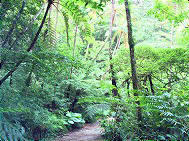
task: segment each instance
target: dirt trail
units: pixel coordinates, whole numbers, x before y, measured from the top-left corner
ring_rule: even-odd
[[[103,141],[101,134],[102,129],[100,127],[99,122],[95,122],[97,123],[90,124],[86,124],[83,128],[75,130],[71,132],[70,132],[63,136],[56,139],[55,141]]]

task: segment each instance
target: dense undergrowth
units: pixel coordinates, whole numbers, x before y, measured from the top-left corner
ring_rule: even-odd
[[[138,128],[139,123],[134,119],[136,115],[133,114],[134,110],[133,109],[137,107],[132,107],[128,104],[117,105],[113,111],[108,116],[113,118],[109,120],[102,120],[102,126],[105,130],[104,135],[108,140],[129,140],[127,139],[134,140],[188,140],[189,133],[188,130],[188,103],[182,99],[186,97],[184,97],[172,96],[168,93],[165,93],[160,96],[148,96],[144,98],[140,98],[143,103],[144,99],[146,104],[142,104],[143,110],[144,111],[143,116],[143,121]]]

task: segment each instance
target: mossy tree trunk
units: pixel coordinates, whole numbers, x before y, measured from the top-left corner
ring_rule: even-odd
[[[132,29],[131,18],[130,11],[129,7],[128,0],[124,0],[125,4],[126,17],[127,21],[128,35],[128,40],[130,51],[130,61],[131,65],[132,81],[134,93],[134,96],[138,97],[139,96],[138,91],[138,82],[136,70],[136,63],[134,51],[134,43],[132,33]],[[136,100],[137,108],[137,120],[139,124],[141,123],[142,119],[142,111],[140,105],[140,101],[138,100]]]

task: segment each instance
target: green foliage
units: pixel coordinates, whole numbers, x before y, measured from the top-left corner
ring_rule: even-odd
[[[183,46],[187,48],[189,47],[189,43],[188,39],[189,35],[189,28],[186,28],[178,32],[177,33],[176,38],[177,36],[176,40],[177,38],[177,43],[181,46]]]
[[[185,11],[183,10],[185,8],[181,5],[185,2],[185,0],[177,1],[173,1],[173,4],[169,3],[170,2],[164,3],[162,3],[164,2],[160,0],[156,0],[155,5],[152,9],[149,10],[148,14],[152,14],[161,21],[165,20],[166,19],[170,21],[171,23],[174,19],[176,25],[177,24],[182,22],[186,19],[187,19],[188,12],[186,9]],[[182,10],[178,11],[175,7],[176,7],[176,4],[180,4],[180,5],[183,9]]]
[[[24,127],[21,126],[19,122],[14,121],[14,123],[5,118],[3,115],[0,115],[0,139],[3,140],[17,140],[15,141],[19,140],[23,141],[25,140],[24,135],[25,135],[25,131]]]
[[[141,124],[141,129],[137,127],[138,123],[135,119],[134,109],[131,104],[126,106],[121,104],[116,106],[114,106],[112,110],[117,112],[110,113],[109,118],[105,118],[102,122],[102,126],[105,130],[104,135],[108,140],[135,140],[139,139],[146,140],[166,140],[164,139],[173,140],[188,140],[188,123],[189,119],[188,114],[188,99],[187,94],[184,95],[180,93],[179,96],[174,96],[173,94],[165,93],[159,96],[155,96],[141,97],[140,100],[144,111],[143,116],[144,121]]]
[[[82,125],[86,122],[82,119],[82,115],[78,113],[67,112],[66,111],[65,116],[59,113],[57,116],[57,114],[53,114],[46,112],[48,113],[44,113],[45,115],[41,115],[35,116],[41,120],[39,123],[44,125],[49,131],[49,132],[54,133],[58,133],[58,132],[62,133],[66,133],[72,126],[77,127],[82,127]],[[36,119],[35,121],[37,121]],[[45,117],[46,116],[46,119]]]
[[[47,27],[47,28],[44,32],[44,42],[46,45],[45,46],[49,48],[51,48],[55,46],[56,46],[57,37],[56,36],[56,30],[54,26],[54,22],[50,19],[50,16],[47,22],[49,23],[46,23]]]
[[[33,50],[27,53],[26,50],[31,43],[38,29],[44,13],[42,3],[45,1],[27,1],[24,6],[23,11],[19,13],[24,1],[12,0],[7,1],[3,0],[0,4],[0,48],[1,63],[0,74],[0,80],[13,69],[17,69],[0,87],[0,140],[43,140],[43,138],[49,139],[51,135],[57,136],[57,133],[65,133],[75,128],[82,127],[85,122],[90,122],[95,121],[98,117],[102,117],[102,126],[104,129],[104,136],[109,140],[187,140],[188,134],[188,96],[188,69],[188,38],[187,17],[188,13],[187,8],[184,4],[186,1],[174,0],[165,2],[159,1],[134,1],[131,3],[131,12],[133,24],[133,30],[136,44],[135,49],[136,64],[140,90],[139,97],[133,96],[132,81],[130,62],[130,56],[127,41],[127,31],[123,4],[118,6],[115,2],[115,17],[113,27],[113,40],[111,41],[114,48],[114,53],[112,61],[120,97],[112,97],[112,89],[116,88],[111,84],[111,76],[109,72],[108,40],[110,7],[107,0],[61,0],[53,4],[43,28]],[[140,100],[140,105],[142,109],[143,119],[142,123],[138,123],[135,112],[137,108],[136,100]],[[170,48],[170,40],[171,28],[170,23],[158,22],[166,20],[172,21],[175,20],[172,45],[176,48]],[[147,14],[150,6],[155,6],[148,13],[153,14],[158,20]],[[22,61],[21,65],[14,67],[18,61]],[[149,81],[147,76],[151,76],[152,84]],[[179,8],[175,11],[174,7],[175,3]],[[60,14],[64,19],[59,18]],[[153,94],[151,89],[155,89]]]
[[[137,69],[139,77],[139,78],[143,79],[145,75],[150,74],[152,74],[153,79],[159,81],[155,81],[154,84],[155,85],[160,88],[164,87],[164,88],[168,87],[168,84],[170,76],[170,70],[172,73],[172,80],[171,84],[174,85],[180,85],[182,84],[177,82],[181,82],[187,77],[188,71],[188,67],[187,63],[189,58],[188,54],[188,50],[183,48],[155,48],[148,45],[137,45],[135,49],[137,62]],[[122,72],[123,74],[120,78],[121,82],[120,85],[121,85],[123,81],[127,78],[131,77],[131,75],[127,75],[130,73],[129,57],[129,53],[128,49],[122,48],[121,48],[120,52],[115,56],[114,61],[115,66],[119,66],[114,69],[121,74]],[[122,58],[118,57],[120,56],[124,56]]]
[[[65,11],[62,11],[62,15],[63,15],[66,28],[66,33],[68,46],[69,44],[69,17]]]
[[[78,113],[67,112],[66,115],[67,124],[75,125],[77,127],[82,127],[82,125],[86,122],[82,119],[82,115]]]
[[[155,5],[154,8],[149,11],[149,14],[154,14],[155,17],[162,21],[166,19],[170,20],[170,21],[174,20],[174,11],[173,7],[171,7],[162,3],[160,2],[162,1],[157,0]]]
[[[153,133],[152,137],[152,139],[154,135],[157,139],[161,139],[158,137],[163,137],[167,139],[167,138],[171,140],[187,140],[188,136],[188,123],[189,119],[188,114],[188,101],[186,97],[188,94],[183,95],[182,93],[178,92],[177,96],[174,94],[164,93],[163,95],[159,96],[152,96],[146,97],[146,103],[144,107],[145,111],[148,116],[148,117],[145,118],[145,125],[147,130],[152,129],[155,131],[148,131]]]
[[[67,123],[63,117],[60,117],[55,114],[51,113],[46,110],[41,109],[40,113],[39,111],[35,111],[34,114],[34,123],[33,128],[34,128],[38,126],[43,125],[43,127],[47,128],[49,133],[63,132],[63,133],[67,132],[67,127],[65,126]]]
[[[62,6],[63,7],[61,11],[64,18],[64,21],[66,26],[66,30],[67,42],[69,45],[69,16],[72,17],[73,21],[78,27],[79,24],[79,29],[81,30],[81,34],[85,40],[90,41],[91,41],[92,33],[92,31],[91,26],[87,17],[87,10],[86,5],[90,5],[91,8],[97,9],[101,9],[102,7],[102,0],[100,4],[97,3],[92,1],[73,1],[61,1],[61,3],[60,3]]]

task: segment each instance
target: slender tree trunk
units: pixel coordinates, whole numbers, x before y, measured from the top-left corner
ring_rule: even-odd
[[[75,29],[74,42],[73,54],[73,58],[75,58],[75,51],[76,47],[77,35],[78,29],[78,25],[76,25]]]
[[[148,88],[146,84],[146,83],[148,76],[149,75],[145,75],[144,77],[144,81],[143,84],[146,90],[146,96],[148,96]]]
[[[129,93],[130,83],[130,79],[127,80],[127,85],[128,97],[130,97],[130,91]]]
[[[139,96],[138,91],[138,82],[136,70],[136,65],[135,67],[136,62],[134,54],[134,43],[132,33],[132,29],[131,18],[130,11],[128,3],[128,0],[124,0],[125,4],[126,17],[127,21],[128,35],[128,39],[130,51],[130,59],[131,67],[132,79],[134,94],[134,96],[138,97]],[[136,101],[137,107],[137,119],[139,124],[139,126],[142,120],[142,111],[140,105],[140,101],[138,100]]]
[[[73,52],[72,52],[73,60],[75,59],[75,49],[76,49],[77,33],[78,32],[78,25],[76,24],[76,27],[75,27],[75,35],[74,35],[74,48],[73,48]],[[70,79],[72,77],[72,73],[73,73],[73,63],[72,63],[71,70],[70,70]],[[74,61],[73,61],[74,62]]]
[[[173,48],[173,39],[174,27],[174,20],[172,20],[171,30],[170,37],[170,48]]]
[[[37,14],[35,15],[31,21],[29,26],[25,26],[21,32],[19,34],[16,39],[12,44],[10,47],[11,50],[13,47],[13,50],[18,51],[18,49],[16,47],[18,40],[22,37],[20,36],[24,35],[25,32],[30,28],[31,28],[34,22],[41,13],[43,11],[45,4],[43,4],[41,8]]]
[[[31,51],[33,48],[38,38],[43,26],[47,16],[49,10],[52,4],[52,1],[49,1],[48,6],[47,6],[45,14],[38,30],[31,44],[27,50],[27,52]],[[23,59],[17,62],[13,69],[8,72],[0,81],[0,86],[4,83],[7,78],[9,78],[9,75],[10,77],[13,73],[20,65],[23,61],[25,57]]]
[[[154,95],[154,90],[153,86],[152,77],[150,73],[148,76],[150,84],[150,88],[151,88],[152,95]]]
[[[27,78],[25,82],[25,84],[28,88],[32,82],[32,74],[35,66],[34,62],[32,65],[32,69],[31,69]]]
[[[87,59],[89,52],[89,50],[90,44],[87,44],[87,47],[85,55],[85,59]]]
[[[56,7],[57,9],[56,17],[55,28],[56,30],[58,23],[58,18],[59,6],[59,1],[61,0],[58,0],[57,3]]]
[[[26,3],[26,1],[23,1],[22,6],[18,14],[12,24],[12,26],[8,33],[7,34],[3,43],[2,44],[2,48],[6,48],[5,47],[9,39],[10,38],[13,31],[17,23],[17,22],[19,19],[21,15],[21,13],[22,13]],[[1,58],[0,67],[1,70],[3,66],[4,65],[6,56],[3,58]]]
[[[118,94],[116,79],[114,69],[114,67],[111,61],[112,61],[112,59],[113,51],[111,41],[112,43],[112,31],[113,25],[115,14],[114,5],[115,1],[113,0],[112,1],[112,7],[111,11],[112,9],[110,20],[110,27],[109,32],[110,36],[109,39],[110,37],[109,44],[109,55],[110,65],[110,69],[112,84],[114,87],[112,90],[113,95],[115,96],[119,95]]]
[[[118,38],[116,45],[112,54],[112,56],[114,56],[119,48],[120,47],[120,43],[122,35],[122,32]]]
[[[56,85],[57,87],[56,79],[54,81],[54,97],[56,94],[56,90],[57,92]],[[55,77],[56,77],[56,76],[55,75]]]
[[[174,26],[174,20],[172,20],[171,30],[170,37],[170,48],[173,48],[173,40]],[[168,81],[171,82],[172,80],[172,67],[170,64],[170,76]],[[172,91],[171,90],[171,83],[169,83],[168,86],[168,92]]]
[[[76,96],[75,94],[74,99],[71,104],[69,111],[74,112],[75,107],[78,101],[77,97],[80,96],[81,90],[76,90]]]
[[[53,43],[53,39],[51,37],[51,32],[50,34],[51,30],[50,32],[51,28],[51,16],[52,12],[52,8],[51,6],[49,10],[48,23],[48,28],[46,29],[46,33],[44,33],[44,41],[45,43],[45,39],[47,35],[47,42],[51,44],[51,45],[55,44]]]
[[[26,3],[26,1],[23,1],[22,6],[18,14],[12,24],[12,26],[8,33],[7,34],[3,43],[2,44],[2,48],[4,48],[4,46],[5,46],[7,42],[15,27],[17,23],[17,22],[19,19],[21,15],[21,13],[22,13]]]
[[[93,65],[93,64],[96,60],[101,52],[104,48],[106,44],[108,41],[109,37],[107,37],[104,43],[96,55],[92,61],[92,62],[89,66],[86,72],[87,76],[88,74],[90,69]],[[88,43],[87,47],[85,57],[86,60],[89,53],[88,49],[89,51],[89,46],[90,46]]]

